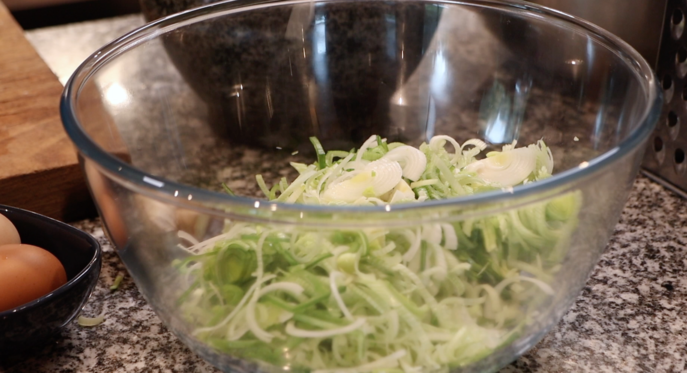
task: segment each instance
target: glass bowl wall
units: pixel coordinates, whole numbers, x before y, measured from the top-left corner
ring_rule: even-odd
[[[137,285],[164,322],[196,352],[225,371],[344,368],[398,368],[415,366],[426,372],[438,367],[472,371],[495,370],[533,346],[571,305],[607,243],[637,171],[645,143],[655,123],[661,98],[650,68],[635,51],[614,36],[572,17],[520,2],[480,1],[347,1],[223,2],[161,19],[119,39],[88,58],[67,84],[61,106],[66,130],[78,148],[87,179],[109,235]],[[370,327],[362,333],[366,354],[337,361],[333,351],[336,338],[307,339],[291,346],[283,326],[257,322],[277,339],[269,344],[247,331],[248,344],[234,343],[229,330],[202,331],[228,321],[212,320],[187,305],[197,277],[178,265],[196,255],[181,247],[216,236],[242,224],[258,236],[266,232],[291,239],[313,235],[326,241],[344,232],[387,240],[406,235],[406,251],[415,237],[428,247],[437,244],[460,263],[470,264],[456,278],[478,293],[455,290],[465,312],[451,317],[417,316],[429,325],[416,331],[409,323],[393,348],[373,344],[386,326]],[[449,135],[461,142],[478,137],[496,148],[514,141],[523,146],[544,138],[555,159],[554,176],[541,182],[462,198],[375,207],[302,206],[264,200],[253,176],[262,174],[268,185],[296,177],[288,162],[312,162],[315,156],[307,137],[316,135],[327,150],[356,148],[372,134],[416,145],[436,135]],[[400,305],[391,302],[388,310],[365,311],[368,317],[385,318]],[[432,347],[420,355],[410,339],[425,338]],[[200,307],[232,307],[219,295]],[[420,294],[405,294],[419,307],[433,308]],[[489,330],[472,340],[458,333]],[[439,229],[441,240],[433,243],[426,233]],[[320,310],[337,306],[333,298],[317,306]],[[224,195],[221,183],[228,185],[238,196]],[[445,334],[421,337],[430,327]],[[444,356],[436,351],[450,343],[451,353]],[[220,272],[239,271],[228,261]],[[429,274],[420,281],[430,287],[434,277]],[[428,254],[426,264],[439,262]],[[499,290],[493,299],[487,288]],[[325,366],[314,355],[331,362]]]

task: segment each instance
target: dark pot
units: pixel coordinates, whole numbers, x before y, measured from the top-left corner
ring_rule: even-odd
[[[247,15],[239,13],[185,28],[164,39],[164,45],[171,59],[186,81],[208,105],[210,121],[217,132],[232,141],[263,146],[294,146],[315,133],[330,144],[343,136],[359,143],[372,133],[389,133],[389,127],[393,125],[389,117],[389,101],[397,86],[410,76],[422,57],[423,43],[428,39],[423,33],[429,23],[416,16],[425,12],[424,7],[416,4],[401,8],[389,5],[389,11],[363,4],[342,4],[330,3],[323,7],[307,3],[289,8],[265,9]],[[207,2],[196,0],[140,0],[146,20],[150,20],[202,5]],[[370,38],[371,35],[387,34],[385,38]]]

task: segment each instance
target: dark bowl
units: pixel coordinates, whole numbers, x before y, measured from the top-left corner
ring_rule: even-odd
[[[67,276],[67,283],[47,295],[13,309],[0,312],[0,357],[10,352],[19,352],[45,344],[58,334],[60,330],[77,316],[97,282],[101,267],[101,251],[99,243],[90,235],[71,226],[51,218],[18,208],[0,205],[0,213],[8,218],[16,227],[23,243],[41,247],[55,255],[64,266]]]
[[[339,3],[335,10],[318,8],[313,14],[292,12],[289,8],[274,7],[257,11],[261,15],[249,14],[214,20],[201,28],[190,28],[183,33],[171,34],[161,39],[169,58],[186,81],[207,105],[209,122],[218,135],[232,142],[272,148],[276,146],[295,148],[316,133],[292,130],[313,120],[312,110],[318,111],[315,125],[331,130],[316,134],[324,141],[336,141],[344,135],[352,136],[354,143],[362,143],[370,133],[382,133],[391,130],[382,124],[388,122],[389,102],[399,83],[407,80],[418,65],[426,33],[437,27],[438,17],[427,11],[424,4],[412,3],[380,5],[365,3]],[[329,50],[326,61],[318,65],[328,73],[320,77],[318,68],[306,63],[299,55],[304,50],[300,36],[301,29],[294,30],[295,19],[301,17],[305,20],[313,16],[318,19],[328,19],[324,30],[329,44],[343,46]],[[140,0],[143,15],[149,21],[208,4],[218,0]],[[393,22],[403,23],[403,32],[394,36],[408,55],[400,63],[389,52],[388,39],[367,37],[384,33]],[[331,105],[311,105],[314,92],[331,92],[318,101],[331,101]]]

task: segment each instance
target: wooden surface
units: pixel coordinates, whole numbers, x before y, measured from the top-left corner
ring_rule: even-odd
[[[0,203],[22,208],[50,216],[61,220],[70,221],[94,215],[94,209],[79,166],[75,150],[64,131],[60,120],[58,107],[62,86],[28,41],[24,38],[23,31],[14,20],[4,5],[0,1]]]

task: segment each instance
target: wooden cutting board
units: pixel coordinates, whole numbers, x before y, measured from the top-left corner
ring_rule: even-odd
[[[96,213],[79,166],[75,149],[63,129],[58,108],[62,85],[26,39],[21,28],[0,0],[0,203],[22,208],[65,221],[73,221],[92,216]]]

